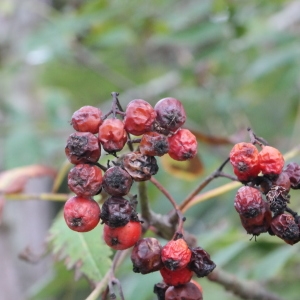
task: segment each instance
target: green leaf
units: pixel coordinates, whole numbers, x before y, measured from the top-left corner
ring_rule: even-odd
[[[50,235],[49,242],[53,253],[58,255],[60,259],[64,259],[68,268],[75,268],[77,272],[84,274],[91,280],[96,281],[100,281],[105,276],[111,265],[111,261],[110,257],[112,253],[111,249],[105,244],[101,237],[102,235],[102,227],[99,225],[89,232],[81,233],[73,231],[66,225],[62,214],[59,214],[55,220],[50,230]]]

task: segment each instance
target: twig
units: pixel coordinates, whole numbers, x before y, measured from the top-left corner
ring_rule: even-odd
[[[151,221],[152,213],[149,205],[149,201],[147,191],[146,183],[143,181],[138,183],[139,201],[140,199],[141,214],[142,218],[147,222],[147,225],[150,225]]]

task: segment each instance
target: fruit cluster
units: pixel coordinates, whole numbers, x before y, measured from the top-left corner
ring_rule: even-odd
[[[271,235],[275,235],[291,245],[300,241],[300,220],[297,213],[288,207],[290,200],[290,189],[300,189],[300,166],[295,163],[290,163],[284,168],[285,162],[283,156],[278,149],[258,143],[262,148],[260,152],[253,143],[242,142],[237,144],[232,148],[229,158],[234,172],[237,177],[244,185],[237,192],[235,197],[234,206],[240,217],[241,222],[247,233],[257,236],[263,233],[267,232]]]

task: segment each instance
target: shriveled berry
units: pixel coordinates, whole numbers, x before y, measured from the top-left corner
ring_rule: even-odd
[[[101,125],[102,121],[101,116],[102,116],[102,112],[99,108],[91,106],[83,106],[78,110],[74,112],[72,118],[71,123],[73,127],[76,131],[85,132],[90,132],[94,134],[98,133],[99,127]]]
[[[70,171],[68,175],[68,185],[69,189],[79,196],[88,197],[93,196],[99,193],[101,189],[102,185],[102,172],[100,168],[94,165],[88,164],[78,164],[73,167]]]
[[[275,185],[274,186],[273,185],[267,194],[266,193],[266,198],[269,204],[271,210],[274,214],[275,215],[282,214],[286,209],[289,202],[289,198],[288,192],[284,187]]]
[[[122,121],[118,119],[105,119],[99,129],[99,133],[98,135],[99,141],[103,147],[104,150],[109,153],[114,153],[119,151],[122,150],[126,143],[127,139],[127,135]]]
[[[169,241],[162,249],[161,255],[162,261],[166,268],[173,271],[176,270],[181,269],[186,267],[190,261],[192,253],[192,252],[189,248],[186,242],[183,238],[178,238],[180,239]]]
[[[141,222],[131,221],[124,226],[115,228],[109,227],[109,226],[105,224],[103,230],[103,237],[106,244],[110,247],[116,250],[123,250],[131,247],[140,239],[142,232],[142,227],[140,223]]]
[[[186,267],[182,269],[179,269],[172,271],[165,267],[164,267],[160,269],[160,272],[162,276],[164,281],[167,285],[176,286],[182,285],[190,281],[193,275],[193,272],[189,269]]]
[[[284,160],[283,156],[279,150],[273,147],[269,146],[263,146],[262,150],[260,151],[258,155],[259,165],[261,170],[263,174],[272,175],[277,175],[281,173],[284,166]]]
[[[270,189],[275,187],[279,187],[283,188],[286,192],[288,195],[288,191],[289,193],[291,187],[291,183],[288,175],[286,172],[282,172],[278,175],[274,177],[276,178],[272,179],[271,179],[266,176],[261,177],[262,181],[260,184],[261,190],[264,194],[267,194],[270,190]]]
[[[113,196],[123,196],[128,194],[132,185],[133,180],[129,173],[119,166],[113,166],[106,170],[103,177],[103,187],[105,191],[109,194]]]
[[[102,222],[113,228],[120,227],[124,226],[125,225],[131,220],[139,221],[137,215],[130,202],[124,198],[120,197],[113,196],[105,200],[105,201],[102,206],[101,217]]]
[[[100,215],[101,211],[99,206],[97,202],[91,198],[80,197],[78,196],[74,196],[67,200],[64,206],[64,218],[69,228],[75,231],[80,232],[86,232],[91,230],[96,227],[100,220]]]
[[[124,124],[125,129],[127,132],[138,136],[152,130],[152,126],[154,121],[156,117],[156,112],[152,106],[149,103],[142,99],[136,99],[129,102],[126,109],[125,113]]]
[[[157,124],[158,122],[158,126],[157,131],[160,131],[164,133],[174,132],[184,124],[186,120],[186,114],[183,106],[181,102],[178,100],[174,98],[169,97],[167,98],[161,99],[161,100],[157,102],[154,108],[157,114],[156,119]]]
[[[190,131],[187,129],[179,129],[175,134],[168,138],[169,146],[169,150],[168,155],[175,160],[180,161],[191,159],[196,156],[197,152],[197,140],[194,134]]]
[[[211,272],[213,271],[216,266],[214,262],[210,259],[210,255],[202,248],[200,247],[196,247],[191,249],[192,253],[190,261],[188,265],[189,268],[196,273],[197,277],[202,277],[206,276]]]
[[[153,291],[157,296],[157,300],[165,300],[165,293],[169,286],[166,283],[162,282],[160,283],[158,283],[154,285],[154,287]]]
[[[292,190],[293,189],[300,189],[300,165],[294,162],[287,164],[284,170],[284,174],[285,172],[288,176],[290,180]]]
[[[101,148],[99,146],[98,140],[96,136],[89,132],[75,132],[69,136],[67,140],[67,144],[65,148],[65,153],[69,161],[73,164],[95,163],[99,160],[101,152]]]
[[[235,174],[240,181],[244,181],[246,182],[251,180],[259,174],[260,170],[258,159],[258,152],[257,148],[253,144],[249,143],[241,142],[243,143],[238,143],[234,145],[234,146],[230,152],[229,156],[231,165],[233,166],[233,170]]]
[[[144,155],[139,152],[135,151],[136,152],[131,152],[123,156],[122,161],[122,165],[124,169],[128,172],[135,181],[145,181],[150,179],[152,175],[156,174],[158,170],[158,166],[155,157],[151,156]]]
[[[144,155],[153,156],[161,156],[169,152],[169,144],[168,139],[166,136],[156,132],[150,132],[144,134],[141,140],[139,147],[140,152]]]
[[[194,283],[190,282],[187,283],[179,286],[171,286],[166,290],[165,295],[165,300],[203,300],[203,296],[201,290]]]
[[[271,229],[274,234],[283,240],[287,243],[292,245],[298,242],[300,238],[299,226],[296,223],[293,216],[285,213],[277,216],[272,219],[271,225]]]
[[[160,270],[163,266],[161,258],[161,251],[162,247],[157,239],[150,237],[144,238],[139,240],[134,246],[131,255],[131,260],[133,264],[133,271],[137,273],[145,274],[156,271]]]

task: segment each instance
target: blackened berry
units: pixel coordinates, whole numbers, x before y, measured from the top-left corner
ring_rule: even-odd
[[[166,136],[156,132],[150,132],[144,134],[141,140],[139,147],[140,152],[145,155],[152,156],[161,156],[169,152],[169,144],[168,139]]]
[[[162,282],[160,283],[158,283],[154,285],[154,287],[153,291],[157,296],[157,300],[165,300],[165,293],[169,286],[166,283]]]
[[[272,212],[276,215],[283,213],[286,209],[289,202],[289,198],[288,192],[284,187],[275,185],[274,186],[273,185],[267,194],[266,193],[266,198],[269,204],[269,206]]]

